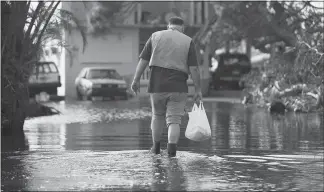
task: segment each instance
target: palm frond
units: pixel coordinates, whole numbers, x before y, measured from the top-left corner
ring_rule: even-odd
[[[87,28],[86,24],[85,24],[76,17],[69,11],[61,9],[59,9],[59,17],[61,21],[61,27],[63,27],[63,29],[70,31],[74,29],[76,29],[80,32],[83,42],[83,53],[88,43],[87,40]]]

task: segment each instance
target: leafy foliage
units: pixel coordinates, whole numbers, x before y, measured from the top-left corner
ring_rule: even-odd
[[[112,27],[118,24],[123,24],[128,17],[133,13],[136,7],[137,2],[117,1],[97,1],[99,2],[92,3],[89,12],[88,16],[89,30],[94,36],[99,36],[104,35],[111,31]]]
[[[216,14],[201,32],[201,36],[197,39],[201,45],[205,45],[208,41],[212,44],[218,44],[223,41],[232,40],[239,40],[243,38],[251,38],[252,44],[255,48],[259,49],[264,52],[270,52],[270,49],[266,45],[283,41],[288,46],[295,46],[300,41],[304,41],[313,47],[314,46],[320,46],[321,47],[320,51],[323,52],[323,42],[320,40],[323,39],[324,19],[323,20],[324,12],[315,7],[309,2],[287,2],[283,1],[259,2],[251,2],[246,1],[242,2],[211,2],[211,5],[214,6]],[[217,45],[212,47],[218,48],[222,45]]]
[[[288,87],[301,83],[305,84],[309,87],[317,90],[323,85],[324,63],[324,8],[315,7],[310,1],[292,2],[280,1],[246,2],[210,2],[215,9],[215,15],[196,36],[196,40],[200,46],[210,46],[212,54],[217,49],[222,47],[229,41],[240,41],[243,39],[248,39],[251,45],[263,52],[271,54],[271,59],[262,66],[260,66],[260,71],[254,71],[247,75],[244,79],[252,93],[260,84],[262,75],[271,76],[271,82],[284,80]]]

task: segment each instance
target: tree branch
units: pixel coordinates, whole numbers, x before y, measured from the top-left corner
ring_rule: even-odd
[[[31,30],[34,24],[34,23],[36,20],[38,16],[38,14],[41,9],[44,5],[44,2],[42,1],[41,0],[38,4],[33,16],[31,22],[30,21],[31,25],[29,25],[28,29],[27,29],[25,37],[25,42],[26,40],[30,35],[31,31]]]
[[[299,46],[304,45],[311,51],[316,52],[314,53],[321,56],[324,55],[324,53],[320,52],[315,48],[311,47],[309,44],[304,41],[300,41],[302,42],[299,42]]]
[[[307,2],[304,1],[305,4],[313,8],[318,9],[324,9],[324,5],[323,7],[318,7],[311,4],[311,1],[305,1]],[[322,3],[323,3],[323,2],[322,1]]]
[[[38,39],[36,43],[36,46],[35,51],[38,51],[39,46],[43,35],[46,29],[49,22],[58,6],[61,2],[62,1],[57,1],[54,7],[51,11],[42,29],[40,35],[39,33]]]
[[[40,19],[40,20],[36,27],[35,28],[34,33],[33,31],[33,35],[31,39],[31,42],[33,42],[36,37],[37,36],[41,26],[42,25],[44,20],[45,20],[48,13],[52,8],[55,2],[53,2],[55,1],[51,2],[50,6],[47,8],[45,12]]]
[[[307,3],[304,2],[304,3],[303,7],[298,10],[294,10],[292,11],[289,9],[286,10],[291,14],[294,14],[295,16],[299,15],[299,13],[307,7]],[[293,9],[292,6],[289,8]],[[294,3],[294,1],[291,2]]]
[[[290,46],[295,46],[297,43],[297,39],[295,35],[291,32],[289,32],[285,30],[279,26],[274,22],[270,20],[269,16],[268,11],[265,7],[261,6],[259,6],[259,10],[261,15],[268,23],[268,24],[274,33],[278,36]]]
[[[34,25],[35,22],[38,16],[38,14],[43,6],[44,6],[44,2],[42,1],[41,0],[38,4],[33,16],[31,20],[31,22],[25,34],[24,41],[23,39],[22,49],[20,57],[20,63],[22,63],[25,56],[25,52],[28,41],[30,37],[31,30]]]

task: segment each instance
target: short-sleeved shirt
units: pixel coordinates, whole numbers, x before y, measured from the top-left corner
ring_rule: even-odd
[[[175,92],[183,92],[188,93],[188,88],[187,84],[188,74],[177,70],[160,67],[154,66],[150,66],[150,75],[148,89],[148,93]],[[195,45],[193,41],[191,41],[189,50],[188,55],[187,66],[198,66],[197,54],[196,53]],[[152,52],[152,45],[151,38],[149,38],[144,47],[139,57],[144,60],[150,61]]]

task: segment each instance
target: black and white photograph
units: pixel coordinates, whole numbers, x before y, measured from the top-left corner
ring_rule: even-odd
[[[1,0],[1,192],[14,191],[324,191],[324,1],[317,0],[211,1],[152,1],[83,1]]]

